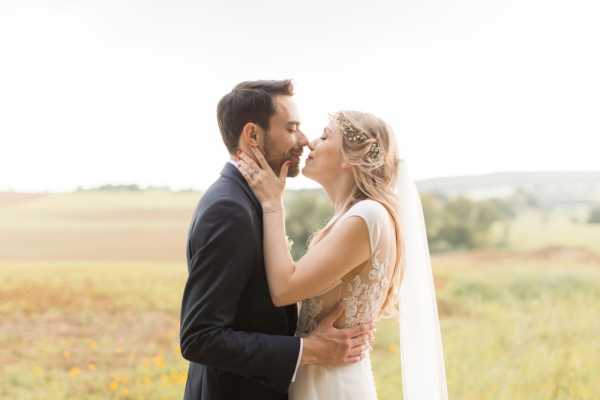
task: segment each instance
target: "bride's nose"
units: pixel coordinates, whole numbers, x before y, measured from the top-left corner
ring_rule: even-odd
[[[318,138],[308,143],[308,146],[311,151],[315,149],[317,141],[318,141]]]

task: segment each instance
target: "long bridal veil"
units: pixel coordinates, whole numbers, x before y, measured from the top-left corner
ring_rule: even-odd
[[[415,183],[408,174],[406,163],[402,161],[399,168],[398,180],[396,185],[403,241],[403,279],[399,289],[399,301],[400,349],[404,400],[444,400],[448,398],[443,351],[434,284],[422,205]]]

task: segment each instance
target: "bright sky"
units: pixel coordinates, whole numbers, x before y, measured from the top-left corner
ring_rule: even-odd
[[[218,175],[227,157],[216,123],[216,105],[221,96],[241,80],[293,78],[305,132],[311,139],[319,135],[329,112],[341,109],[356,109],[377,113],[391,124],[416,178],[521,170],[600,170],[600,117],[600,3],[595,0],[516,0],[494,1],[469,0],[337,1],[220,1],[216,2],[165,0],[114,1],[2,0],[0,4],[0,189],[61,191],[110,183],[131,183],[206,188]],[[307,178],[291,179],[289,187],[315,187]]]

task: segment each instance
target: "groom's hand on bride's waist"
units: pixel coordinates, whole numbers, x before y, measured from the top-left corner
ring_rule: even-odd
[[[303,339],[303,349],[301,361],[301,365],[313,364],[325,366],[337,366],[355,363],[363,359],[369,350],[373,338],[374,328],[374,324],[371,322],[354,327],[343,329],[339,329],[334,326],[335,321],[342,315],[344,308],[340,303],[330,314],[326,316],[312,332],[309,336]]]

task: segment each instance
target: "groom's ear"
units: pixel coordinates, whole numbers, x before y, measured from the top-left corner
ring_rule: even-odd
[[[251,122],[247,122],[244,126],[241,133],[241,138],[245,143],[251,147],[257,147],[259,144],[261,139],[260,136],[262,133],[256,124]]]

